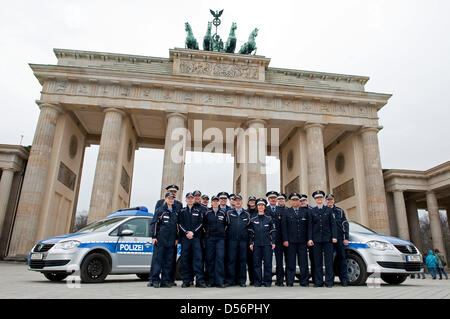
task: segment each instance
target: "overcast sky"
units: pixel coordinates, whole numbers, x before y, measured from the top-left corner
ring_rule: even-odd
[[[425,170],[450,159],[450,36],[449,1],[359,1],[299,1],[147,1],[42,1],[35,1],[15,1],[3,3],[0,15],[1,94],[0,143],[18,144],[23,134],[23,145],[31,145],[39,113],[35,100],[40,98],[40,86],[27,63],[56,64],[53,48],[73,49],[168,57],[169,48],[184,47],[185,34],[184,22],[189,21],[197,38],[202,39],[211,16],[208,9],[224,9],[219,34],[226,40],[232,21],[237,23],[238,49],[254,28],[259,27],[257,40],[258,54],[271,58],[270,66],[297,69],[369,76],[366,91],[394,94],[389,102],[379,113],[380,123],[384,128],[379,134],[382,167],[387,168],[399,168]],[[140,149],[136,154],[131,204],[153,207],[160,194],[163,154],[161,150]],[[233,164],[199,164],[185,165],[185,190],[199,189],[211,194],[223,189],[231,192]],[[93,145],[86,152],[78,210],[88,209],[98,147]],[[268,188],[279,188],[279,174],[268,175]]]

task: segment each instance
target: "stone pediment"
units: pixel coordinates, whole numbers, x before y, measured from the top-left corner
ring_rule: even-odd
[[[225,80],[250,81],[265,82],[265,71],[271,59],[261,56],[255,56],[207,51],[201,51],[182,49],[170,49],[170,57],[173,62],[173,75],[178,75],[196,77],[209,78]]]

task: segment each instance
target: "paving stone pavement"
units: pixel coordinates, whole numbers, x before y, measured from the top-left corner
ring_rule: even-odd
[[[279,287],[273,286],[269,288],[242,287],[229,287],[224,289],[214,288],[181,288],[181,283],[177,281],[178,287],[154,289],[146,287],[146,282],[140,280],[134,275],[112,275],[107,277],[105,283],[95,284],[80,284],[80,288],[72,287],[73,282],[50,282],[40,273],[27,270],[27,266],[22,263],[0,262],[0,298],[74,298],[79,299],[108,298],[129,298],[140,299],[144,298],[181,299],[191,299],[200,298],[211,299],[215,298],[222,299],[271,299],[275,298],[286,299],[333,299],[337,298],[352,299],[450,299],[450,280],[432,280],[428,275],[426,280],[408,278],[403,284],[396,286],[387,285],[382,283],[378,288],[371,288],[367,286],[349,287],[342,287],[338,284],[332,288],[313,288],[311,284],[309,288],[299,287],[297,283],[294,287]]]

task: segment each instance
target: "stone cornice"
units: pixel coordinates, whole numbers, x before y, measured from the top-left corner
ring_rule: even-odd
[[[199,78],[194,81],[191,78],[182,76],[173,76],[135,72],[123,72],[111,70],[65,66],[45,65],[29,64],[36,76],[43,86],[45,82],[52,81],[62,81],[92,84],[114,84],[125,87],[142,86],[140,87],[159,86],[174,90],[199,91],[201,86],[201,92],[211,92],[215,93],[220,92],[229,94],[246,95],[257,95],[270,98],[278,97],[284,99],[296,99],[310,101],[318,101],[336,103],[350,103],[358,105],[368,105],[374,107],[378,110],[387,103],[391,95],[387,94],[368,92],[341,90],[330,88],[302,87],[269,84],[264,82],[238,82],[234,81]]]

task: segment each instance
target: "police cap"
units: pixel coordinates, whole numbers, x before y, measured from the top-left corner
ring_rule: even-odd
[[[251,200],[256,201],[256,197],[254,196],[249,196],[248,201],[253,201]]]
[[[287,198],[286,194],[282,193],[278,195],[277,199],[287,199]]]
[[[336,197],[334,195],[330,193],[331,194],[327,194],[325,198],[326,199],[333,199]]]
[[[266,197],[268,198],[273,197],[278,197],[279,195],[279,193],[275,191],[270,191],[266,193]]]
[[[165,194],[165,198],[172,197],[174,198],[175,197],[173,193],[169,192]]]
[[[321,197],[325,197],[325,192],[320,190],[316,190],[318,191],[313,192],[312,197],[314,198]]]
[[[193,193],[194,196],[202,195],[202,194],[199,190],[195,190]]]
[[[256,204],[258,205],[259,204],[265,204],[263,205],[267,206],[267,200],[263,198],[260,198],[256,200]]]
[[[301,195],[297,193],[293,192],[295,193],[291,193],[289,196],[289,200],[294,200],[292,199],[296,200],[294,199],[300,199],[301,197]]]
[[[229,194],[226,192],[219,192],[217,196],[220,198],[227,198],[227,199],[229,198]]]
[[[191,192],[186,193],[186,197],[185,195],[186,198],[190,197],[194,197],[193,193]]]
[[[170,185],[165,188],[165,189],[169,191],[173,190],[178,191],[179,189],[180,188],[176,185]]]

